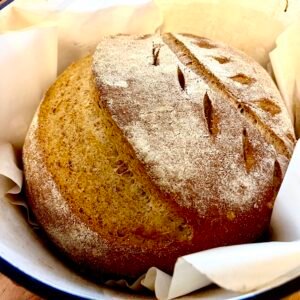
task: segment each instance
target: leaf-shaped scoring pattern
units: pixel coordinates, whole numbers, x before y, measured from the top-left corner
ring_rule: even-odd
[[[293,133],[289,132],[287,135],[287,138],[293,143],[297,142],[296,141],[295,137],[294,137]]]
[[[258,107],[265,111],[269,113],[273,116],[281,112],[281,108],[275,103],[271,100],[266,98],[264,98],[257,100],[253,101]]]
[[[208,130],[210,134],[210,135],[215,136],[218,134],[219,130],[218,125],[219,121],[214,109],[212,105],[212,103],[207,93],[206,92],[203,100],[204,114],[206,121]]]
[[[245,74],[240,73],[236,75],[229,78],[231,79],[242,84],[247,85],[252,84],[256,80],[252,78],[245,75]]]
[[[212,58],[217,61],[221,64],[225,64],[230,62],[230,59],[224,56],[213,56]]]
[[[152,34],[143,34],[145,35],[141,35],[136,38],[138,40],[148,39],[148,38],[152,37]]]
[[[208,41],[205,39],[200,39],[195,42],[192,42],[196,45],[201,48],[204,48],[209,49],[216,48],[216,46],[212,44]]]

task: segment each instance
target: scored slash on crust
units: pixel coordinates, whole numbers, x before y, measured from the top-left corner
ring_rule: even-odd
[[[258,107],[274,116],[279,113],[281,112],[281,108],[275,103],[269,99],[265,98],[264,98],[257,100],[253,101]]]
[[[181,63],[200,76],[204,78],[211,88],[216,90],[227,99],[232,106],[237,107],[240,100],[237,96],[228,89],[224,83],[220,81],[218,77],[214,74],[193,54],[189,48],[172,33],[165,33],[162,37],[163,41],[177,57]],[[245,119],[249,123],[256,127],[264,137],[268,143],[273,144],[277,153],[289,158],[291,157],[291,149],[281,137],[270,127],[265,125],[263,120],[259,115],[255,114],[253,110],[248,109],[244,111]],[[254,83],[256,79],[249,77],[242,73],[241,73],[229,78],[244,85],[248,85]]]
[[[185,79],[184,75],[179,66],[177,66],[177,75],[179,83],[183,91],[184,90],[185,90],[186,85],[185,84]]]
[[[234,81],[238,82],[244,85],[249,85],[253,83],[254,81],[255,83],[255,79],[254,79],[250,77],[245,75],[245,74],[240,73],[236,75],[229,78],[232,79]]]
[[[221,64],[225,64],[230,62],[230,59],[228,57],[222,56],[213,56],[212,58],[217,61]]]
[[[203,103],[205,120],[206,120],[208,130],[210,135],[214,137],[218,134],[219,130],[218,125],[218,119],[216,115],[210,99],[207,93],[207,91],[204,96]]]
[[[151,63],[155,66],[158,66],[159,64],[159,53],[162,46],[162,45],[157,44],[153,44],[152,51],[153,63]]]
[[[254,149],[249,139],[248,133],[246,129],[244,127],[242,134],[243,152],[243,156],[245,163],[245,167],[248,174],[251,170],[252,170],[256,163],[256,161],[254,155]]]

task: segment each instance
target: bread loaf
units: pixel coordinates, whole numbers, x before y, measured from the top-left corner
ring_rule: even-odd
[[[188,34],[175,34],[167,33],[160,36],[116,36],[102,39],[92,57],[83,58],[68,67],[47,92],[31,125],[25,142],[23,155],[28,201],[39,223],[53,242],[77,264],[92,273],[131,278],[139,276],[153,265],[171,273],[177,257],[185,254],[219,246],[256,241],[268,227],[274,201],[295,144],[294,132],[282,99],[272,80],[263,68],[246,55],[223,44]]]

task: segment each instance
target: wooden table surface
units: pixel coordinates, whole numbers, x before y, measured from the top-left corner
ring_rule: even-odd
[[[0,299],[3,300],[43,300],[43,299],[33,294],[21,287],[12,282],[11,280],[4,276],[5,275],[0,274]],[[300,300],[300,291],[299,291],[283,299],[286,300]]]
[[[39,297],[34,295],[23,288],[17,285],[11,281],[11,280],[4,276],[5,275],[0,274],[0,299],[3,300],[41,300],[43,299]]]

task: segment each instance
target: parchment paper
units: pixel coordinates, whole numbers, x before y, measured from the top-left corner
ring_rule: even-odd
[[[286,29],[277,39],[277,47],[270,54],[271,61],[276,79],[282,95],[285,101],[296,130],[297,136],[299,138],[300,130],[300,94],[299,90],[300,78],[300,62],[299,58],[300,48],[300,19],[299,19]]]
[[[47,87],[54,81],[56,76],[72,61],[93,51],[100,37],[107,34],[128,33],[142,34],[155,32],[158,27],[160,31],[171,31],[188,32],[220,40],[245,51],[267,68],[269,64],[269,51],[274,74],[281,92],[297,128],[299,128],[299,107],[300,82],[299,65],[300,59],[299,42],[300,30],[298,22],[287,27],[291,21],[297,19],[300,10],[295,1],[290,1],[289,9],[294,9],[295,13],[289,11],[287,15],[283,12],[285,4],[280,1],[242,1],[233,0],[211,1],[166,1],[132,1],[126,5],[121,1],[85,1],[84,8],[81,1],[68,1],[16,0],[13,6],[0,13],[0,67],[3,75],[0,82],[0,225],[6,228],[6,234],[0,233],[0,255],[25,272],[48,284],[80,296],[96,299],[129,299],[131,296],[95,285],[72,273],[46,249],[17,210],[8,201],[7,193],[14,194],[20,191],[22,184],[22,173],[18,166],[19,154],[24,138],[34,112]],[[154,291],[158,299],[170,299],[190,293],[213,282],[222,288],[210,294],[199,292],[198,297],[226,299],[224,298],[245,293],[253,293],[273,287],[300,275],[300,218],[297,217],[300,207],[297,197],[300,193],[300,147],[298,143],[277,199],[272,218],[273,242],[217,248],[186,256],[178,259],[173,277],[155,268],[151,268],[146,275],[140,278],[130,288],[141,289],[142,285]],[[17,251],[22,244],[22,257]],[[121,281],[108,283],[127,285]],[[8,198],[20,204],[20,199]]]

